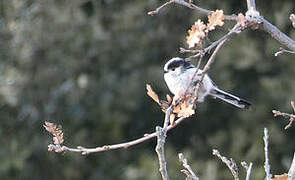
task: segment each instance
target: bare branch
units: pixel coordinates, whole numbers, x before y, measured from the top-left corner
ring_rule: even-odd
[[[280,48],[280,50],[273,55],[278,56],[284,53],[288,53],[295,54],[295,51],[285,50],[287,49]]]
[[[204,68],[202,73],[204,74],[208,73],[207,72],[210,68],[212,64],[215,60],[215,58],[217,54],[217,53],[225,42],[226,42],[227,39],[225,39],[221,41],[216,48],[213,53],[210,57]],[[202,78],[203,80],[203,77]]]
[[[268,33],[275,39],[280,43],[292,50],[295,51],[295,41],[293,40],[285,34],[279,30],[276,26],[273,25],[268,21],[262,17],[261,18],[262,26],[260,26],[260,29],[266,31]]]
[[[269,34],[280,43],[292,50],[295,50],[295,41],[282,32],[275,26],[268,21],[269,20],[264,19],[264,17],[260,15],[258,11],[251,9],[249,9],[246,13],[246,18],[249,24],[252,24],[252,28],[255,29],[259,28],[260,29],[267,32]],[[252,0],[247,0],[250,1]]]
[[[294,180],[295,178],[295,152],[294,154],[291,166],[288,173],[288,180]]]
[[[181,170],[181,173],[182,171],[185,175],[186,173],[187,179],[194,180],[199,180],[199,179],[195,174],[188,163],[186,158],[183,157],[185,156],[181,153],[178,154],[179,160],[181,162],[182,162],[183,167],[187,169],[188,170]]]
[[[252,28],[256,29],[258,28],[268,33],[275,39],[280,43],[289,48],[290,49],[295,51],[295,41],[279,30],[278,28],[262,17],[256,9],[255,0],[247,0],[248,11],[246,13],[246,18],[248,22],[252,27]],[[171,0],[167,3],[166,3],[155,10],[148,13],[152,15],[157,14],[160,9],[169,4],[174,3],[185,6],[192,9],[197,10],[199,13],[209,15],[212,11],[205,9],[199,7],[191,3],[189,3],[183,0]],[[228,20],[232,20],[237,21],[237,18],[238,19],[236,15],[225,15],[225,19]],[[291,15],[290,18],[292,22],[294,22],[292,20],[295,19],[294,15]]]
[[[255,0],[247,0],[247,6],[248,10],[256,10],[256,7]]]
[[[239,24],[236,24],[229,32],[218,40],[214,42],[209,46],[203,50],[196,50],[194,51],[198,54],[188,57],[190,58],[194,58],[205,55],[206,53],[210,53],[211,50],[217,46],[222,42],[225,40],[227,40],[231,38],[234,34],[237,34],[241,32],[241,26],[240,28]],[[189,52],[189,50],[186,50],[182,48],[181,50],[184,52]]]
[[[235,162],[232,158],[230,160],[220,154],[218,150],[214,149],[213,150],[213,155],[217,156],[223,163],[225,163],[230,170],[235,180],[239,180],[238,174],[238,170],[237,166]]]
[[[286,118],[289,118],[289,124],[285,126],[284,130],[285,128],[285,130],[291,127],[293,122],[295,121],[295,115],[293,114],[285,113],[275,110],[272,111],[274,116],[276,117],[277,116],[282,116]],[[291,102],[291,105],[294,112],[295,114],[295,104],[292,100]]]
[[[213,63],[217,54],[217,53],[222,46],[225,42],[228,39],[224,39],[224,40],[220,42],[214,51],[212,55],[211,55],[204,68],[202,74],[200,78],[200,80],[197,84],[196,88],[195,89],[195,95],[194,93],[195,98],[193,102],[195,105],[197,102],[198,98],[198,94],[200,87],[200,85],[203,80],[205,75],[210,68],[212,63]],[[197,74],[197,70],[193,77],[194,78]],[[198,67],[199,69],[200,63],[199,61]]]
[[[272,176],[270,172],[270,165],[268,155],[268,144],[269,140],[267,139],[269,139],[268,130],[267,128],[264,128],[264,136],[263,138],[265,146],[264,145],[265,156],[265,160],[264,167],[266,174],[266,179],[269,180],[270,180]]]
[[[155,10],[153,11],[148,12],[147,14],[152,16],[158,14],[161,9],[170,4],[174,3],[174,0],[171,0],[167,2],[162,5]]]
[[[145,134],[144,137],[131,141],[118,144],[108,145],[106,145],[94,148],[85,148],[81,146],[79,146],[76,148],[71,148],[66,146],[62,146],[51,144],[48,145],[48,151],[63,152],[77,152],[82,154],[85,155],[92,153],[108,151],[118,149],[125,149],[135,145],[140,144],[157,136],[156,132],[155,132],[151,134]],[[185,118],[179,118],[179,119],[175,121],[173,125],[169,125],[167,128],[167,131],[171,130],[185,120]]]
[[[173,3],[181,5],[197,11],[202,14],[208,15],[213,11],[205,9],[197,6],[189,2],[187,2],[183,0],[171,0],[167,2],[162,5],[155,10],[153,11],[148,12],[148,15],[153,15],[158,14],[161,9],[166,6]],[[237,16],[235,15],[226,15],[224,16],[225,20],[232,20],[236,21],[237,20]]]
[[[251,171],[252,169],[252,165],[253,165],[251,161],[248,167],[248,164],[244,161],[240,163],[242,164],[241,165],[245,168],[247,173],[246,176],[246,180],[250,180]]]
[[[204,51],[201,49],[187,49],[180,47],[179,52],[182,53],[200,53]]]
[[[155,150],[157,153],[160,166],[159,170],[161,174],[163,180],[169,180],[169,178],[166,166],[165,153],[164,147],[166,138],[167,129],[170,119],[170,115],[172,111],[173,107],[174,106],[171,106],[166,110],[164,123],[162,128],[158,126],[156,128],[157,140],[157,144]]]
[[[286,118],[295,118],[295,115],[293,114],[285,113],[275,110],[271,111],[273,112],[274,116],[282,116]]]
[[[248,10],[246,13],[246,18],[250,23],[254,23],[254,25],[261,24],[261,26],[257,26],[257,28],[259,28],[262,30],[267,32],[268,33],[275,39],[280,43],[292,50],[295,50],[295,41],[279,30],[277,27],[273,25],[268,21],[262,17],[256,9],[255,2],[255,0],[247,0]]]

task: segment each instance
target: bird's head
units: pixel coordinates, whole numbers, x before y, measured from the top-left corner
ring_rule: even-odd
[[[171,59],[165,64],[164,68],[164,72],[165,74],[168,73],[174,76],[179,75],[185,71],[186,70],[190,68],[193,68],[194,66],[190,64],[190,63],[186,61],[183,58],[175,57]]]

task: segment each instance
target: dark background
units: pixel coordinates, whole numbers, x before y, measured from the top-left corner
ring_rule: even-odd
[[[49,179],[129,179],[160,179],[157,156],[154,150],[156,141],[152,140],[130,148],[82,156],[76,153],[57,154],[47,151],[47,146],[51,141],[51,137],[42,126],[45,120],[61,124],[65,134],[65,144],[74,147],[78,145],[92,147],[122,142],[138,138],[155,130],[155,125],[161,125],[164,115],[156,104],[146,95],[145,84],[149,83],[162,99],[169,92],[163,80],[162,66],[173,56],[188,57],[178,53],[179,47],[186,47],[185,38],[187,31],[196,20],[200,18],[206,21],[206,17],[182,6],[174,5],[165,8],[156,16],[148,16],[147,12],[155,9],[165,1],[151,0],[123,0],[0,0],[0,179]],[[199,177],[206,180],[225,179],[232,179],[230,172],[219,160],[212,156],[212,149],[216,148],[224,155],[235,159],[238,164],[243,161],[254,163],[251,179],[264,179],[263,127],[269,128],[270,138],[270,158],[272,174],[286,173],[290,165],[295,147],[295,129],[283,130],[287,120],[272,117],[271,109],[277,109],[291,113],[290,100],[295,100],[295,85],[294,81],[295,65],[294,55],[282,55],[275,58],[274,53],[282,46],[264,32],[248,30],[232,38],[221,50],[209,73],[220,88],[251,101],[254,105],[251,110],[241,110],[220,101],[211,99],[198,105],[196,114],[167,134],[166,153],[169,173],[172,179],[186,179],[180,171],[182,167],[178,161],[177,154],[182,151]],[[295,38],[295,32],[289,20],[289,16],[295,10],[295,1],[289,0],[257,1],[257,7],[261,14],[290,36]],[[209,9],[223,9],[226,15],[246,11],[246,1],[228,0],[224,1],[202,0],[196,4]],[[209,34],[210,41],[214,41],[226,33],[233,26],[233,22],[227,22],[225,26]],[[245,171],[240,167],[242,176]]]

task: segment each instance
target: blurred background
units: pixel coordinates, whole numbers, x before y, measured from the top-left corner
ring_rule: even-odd
[[[185,38],[187,31],[196,20],[200,18],[206,22],[206,17],[182,6],[172,5],[165,8],[156,16],[148,16],[147,12],[155,9],[166,1],[150,0],[141,1],[125,0],[0,0],[0,163],[0,179],[28,179],[32,180],[67,179],[75,180],[84,179],[110,179],[147,180],[160,179],[157,156],[154,150],[156,143],[154,139],[131,148],[93,154],[85,156],[75,153],[58,154],[47,151],[47,146],[51,141],[51,137],[42,126],[45,120],[63,125],[65,145],[92,147],[132,140],[154,131],[156,125],[161,125],[164,115],[156,104],[146,95],[145,84],[149,83],[162,99],[169,92],[163,80],[163,66],[168,59],[175,56],[186,57],[191,54],[178,54],[179,47],[186,47]],[[241,110],[225,103],[211,99],[197,106],[197,113],[168,134],[166,149],[169,173],[172,179],[185,179],[177,154],[181,152],[188,158],[192,167],[202,180],[233,179],[228,169],[212,155],[212,149],[216,148],[225,156],[233,158],[238,164],[242,161],[253,162],[252,179],[264,179],[263,127],[269,128],[270,138],[270,160],[272,174],[281,174],[288,171],[295,148],[295,127],[283,130],[288,121],[272,116],[271,109],[277,109],[287,112],[291,112],[290,100],[295,100],[295,64],[294,55],[285,54],[275,58],[274,53],[282,46],[264,32],[248,30],[231,39],[221,50],[209,73],[219,87],[252,102],[254,107],[250,110]],[[295,34],[288,17],[295,9],[295,1],[287,0],[257,1],[257,7],[261,14],[294,39]],[[214,10],[223,9],[226,15],[246,11],[246,1],[229,0],[223,1],[207,0],[196,2],[202,7]],[[209,40],[213,42],[225,34],[234,24],[228,21],[225,26],[210,33]],[[240,165],[241,178],[245,173]]]

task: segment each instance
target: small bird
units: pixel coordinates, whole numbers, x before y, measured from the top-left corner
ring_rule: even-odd
[[[164,67],[164,78],[167,85],[169,89],[173,94],[178,96],[183,95],[187,92],[190,93],[194,93],[195,88],[201,77],[203,71],[197,68],[193,65],[183,59],[178,57],[174,57],[167,62]],[[218,98],[237,107],[244,109],[248,109],[251,105],[249,102],[224,91],[219,89],[206,73],[200,85],[198,92],[198,97],[197,102],[203,102],[208,95],[209,95],[215,98]],[[197,74],[195,76],[196,70]]]

